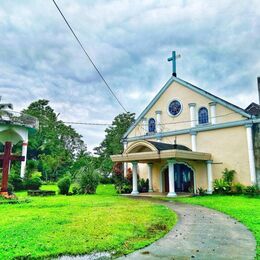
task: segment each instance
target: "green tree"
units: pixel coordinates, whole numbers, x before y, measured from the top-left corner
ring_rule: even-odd
[[[100,156],[101,162],[100,168],[103,173],[106,174],[112,171],[113,164],[110,158],[110,155],[118,154],[123,152],[123,145],[122,140],[123,136],[127,130],[133,123],[135,119],[134,118],[135,114],[133,113],[127,112],[129,113],[124,113],[117,115],[114,119],[112,123],[112,125],[107,128],[106,127],[105,134],[106,132],[105,138],[98,147],[94,148],[96,154]]]
[[[64,174],[73,163],[82,151],[86,151],[86,147],[82,139],[82,136],[75,131],[70,125],[66,125],[62,120],[58,120],[58,116],[50,106],[48,100],[39,100],[30,104],[28,108],[23,111],[25,113],[37,117],[39,121],[39,130],[30,136],[30,144],[28,147],[28,160],[38,161],[37,166],[38,170],[43,173],[44,179],[49,180],[56,180],[59,176]]]

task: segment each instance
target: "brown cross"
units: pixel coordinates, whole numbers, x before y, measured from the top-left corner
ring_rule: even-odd
[[[17,160],[18,161],[24,161],[25,159],[25,157],[24,156],[20,156],[12,155],[11,153],[12,147],[12,143],[10,142],[6,142],[4,146],[4,154],[0,155],[0,160],[4,161],[3,162],[3,169],[2,180],[1,189],[1,193],[5,193],[7,192],[8,184],[8,176],[11,163],[11,161]]]

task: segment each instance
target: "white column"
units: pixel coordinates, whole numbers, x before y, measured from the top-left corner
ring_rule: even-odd
[[[216,102],[211,102],[210,104],[209,102],[210,110],[210,118],[211,124],[215,124],[217,123],[216,112]]]
[[[142,133],[143,131],[145,136],[148,132],[148,125],[147,118],[143,118],[142,123]]]
[[[132,184],[133,188],[132,186],[133,189],[131,193],[131,195],[133,195],[134,196],[139,194],[138,190],[137,177],[137,167],[138,163],[136,162],[132,162]]]
[[[178,195],[175,192],[174,174],[174,165],[175,161],[173,160],[168,160],[168,164],[169,178],[169,194],[168,192],[167,197],[175,197]]]
[[[207,181],[208,183],[207,194],[212,194],[213,190],[213,186],[212,185],[213,181],[212,170],[212,160],[208,160],[207,162],[206,160],[207,166]]]
[[[248,149],[249,165],[250,171],[251,183],[254,184],[256,183],[256,173],[255,168],[254,151],[253,145],[252,128],[252,124],[248,124],[244,126],[246,127],[247,138]]]
[[[25,177],[26,165],[27,158],[27,154],[28,140],[24,140],[22,144],[22,156],[26,157],[25,158],[25,160],[21,162],[21,166],[20,177],[23,178]]]
[[[152,170],[153,164],[152,163],[148,163],[147,165],[148,173],[149,187],[149,192],[153,192],[152,177]]]
[[[127,176],[128,164],[127,162],[124,162],[124,177],[126,177]],[[125,139],[123,142],[124,150],[124,152],[127,148],[128,143]]]
[[[161,131],[161,115],[162,111],[158,110],[154,113],[156,113],[156,125],[157,133],[160,133]]]
[[[159,110],[157,110],[156,112],[155,110],[156,116],[156,130],[157,134],[160,134],[162,129],[161,128],[161,113],[163,113]],[[161,139],[161,137],[159,137],[158,136],[157,141],[160,141]]]
[[[197,133],[194,131],[193,131],[189,134],[191,134],[191,141],[192,147],[192,151],[197,151],[197,139],[196,141],[197,137],[196,138]]]
[[[196,125],[196,104],[194,103],[190,103],[189,105],[190,111],[190,115],[191,127],[195,127]]]

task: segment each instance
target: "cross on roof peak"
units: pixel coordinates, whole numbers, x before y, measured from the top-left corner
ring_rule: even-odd
[[[176,55],[176,51],[172,51],[172,56],[167,59],[169,62],[172,61],[172,75],[176,77],[177,76],[176,69],[176,59],[181,57],[181,56],[180,54]]]

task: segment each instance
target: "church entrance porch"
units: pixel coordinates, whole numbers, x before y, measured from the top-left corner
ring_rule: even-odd
[[[175,192],[178,193],[180,192],[191,193],[195,192],[194,187],[194,170],[189,166],[183,163],[178,163],[174,164],[174,180]],[[161,192],[169,192],[169,171],[168,166],[167,166],[162,169],[161,174]]]
[[[133,143],[125,149],[123,153],[121,154],[111,156],[112,162],[120,162],[124,163],[124,172],[127,167],[132,166],[132,195],[139,195],[138,188],[138,176],[149,180],[149,192],[158,191],[162,193],[167,192],[167,197],[173,197],[177,196],[176,192],[182,192],[186,193],[189,192],[196,193],[196,188],[195,181],[197,174],[194,169],[190,166],[189,162],[194,162],[198,165],[204,165],[204,168],[200,166],[200,175],[203,175],[204,183],[208,182],[208,193],[212,193],[212,165],[211,154],[207,153],[191,151],[188,147],[176,144],[170,144],[152,141],[138,141]]]

